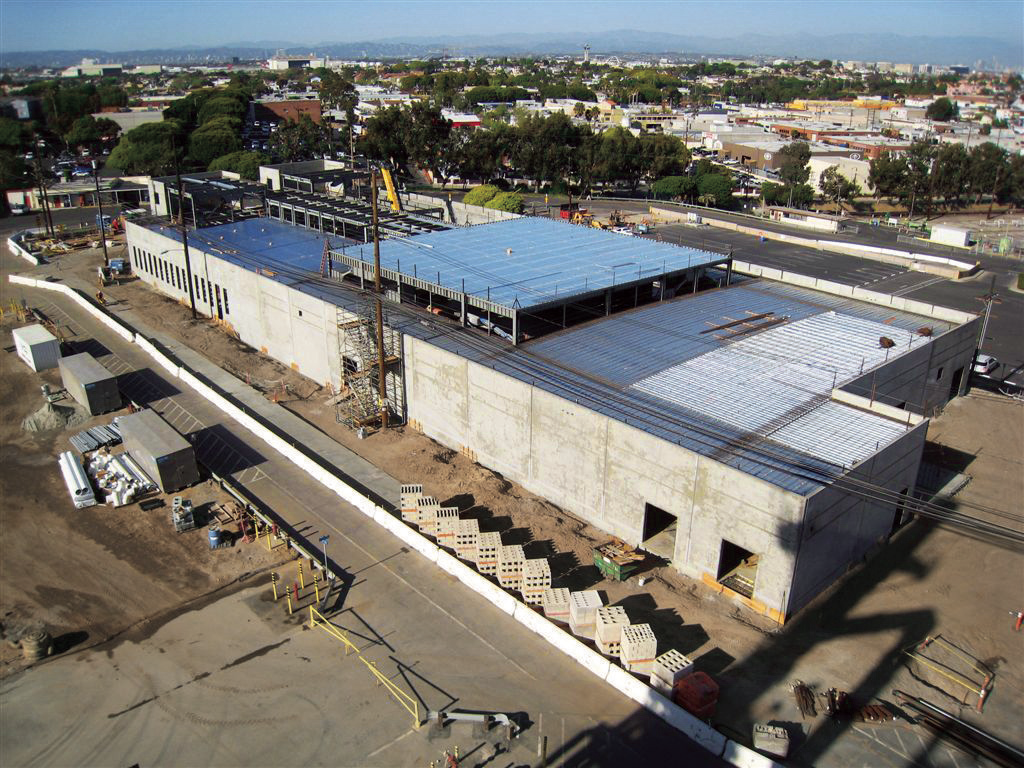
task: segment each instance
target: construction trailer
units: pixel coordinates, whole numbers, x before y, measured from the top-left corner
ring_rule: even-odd
[[[64,388],[79,403],[85,407],[91,415],[97,415],[122,408],[122,401],[115,375],[110,372],[87,352],[83,352],[59,359],[58,363]]]
[[[18,356],[30,367],[37,372],[57,367],[61,355],[60,342],[56,337],[40,324],[36,324],[12,330],[12,335]]]
[[[155,412],[147,409],[121,418],[118,423],[127,452],[160,487],[163,492],[169,493],[184,489],[200,480],[193,446]]]

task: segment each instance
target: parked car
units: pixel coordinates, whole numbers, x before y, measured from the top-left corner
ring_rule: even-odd
[[[979,354],[976,359],[973,366],[973,372],[980,374],[989,374],[999,367],[999,361],[991,355]]]

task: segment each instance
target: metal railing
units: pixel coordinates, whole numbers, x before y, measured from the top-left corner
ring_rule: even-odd
[[[413,718],[413,725],[415,729],[420,729],[421,721],[418,712],[418,702],[385,675],[377,668],[376,663],[365,658],[361,653],[358,647],[349,640],[347,634],[332,624],[318,611],[313,606],[309,606],[309,628],[315,628],[319,627],[344,645],[346,657],[354,652],[358,658],[376,679],[378,685],[383,685],[392,696]]]

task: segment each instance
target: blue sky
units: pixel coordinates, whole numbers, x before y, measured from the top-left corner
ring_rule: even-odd
[[[17,0],[0,0],[0,51],[95,48],[112,51],[195,45],[203,46],[262,40],[284,40],[302,44],[386,39],[391,37],[448,34],[498,34],[502,32],[560,32],[577,34],[582,42],[587,32],[630,29],[723,37],[751,33],[770,35],[792,33],[892,32],[910,35],[995,37],[1008,40],[1024,36],[1024,2],[1017,0],[781,0],[664,0],[659,2],[616,0],[473,0],[359,0]]]

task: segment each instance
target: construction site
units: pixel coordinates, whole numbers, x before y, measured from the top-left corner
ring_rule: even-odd
[[[30,284],[19,285],[4,331],[32,321],[24,309],[36,307],[69,351],[88,352],[113,371],[129,409],[155,410],[193,445],[204,478],[190,502],[220,511],[219,529],[231,529],[234,556],[193,536],[189,553],[162,554],[167,531],[140,514],[136,528],[164,564],[183,558],[205,572],[208,598],[240,621],[254,610],[269,649],[302,623],[354,659],[386,693],[367,708],[403,707],[417,727],[375,747],[351,744],[354,765],[410,765],[459,741],[468,764],[489,764],[507,752],[513,764],[602,764],[600,741],[629,764],[660,764],[661,748],[684,739],[708,760],[773,759],[796,765],[906,765],[891,750],[929,718],[919,696],[942,689],[946,708],[1019,744],[1021,671],[1014,664],[1009,609],[973,600],[967,549],[1002,573],[1020,572],[1021,556],[1001,520],[975,510],[1005,507],[1003,495],[1019,478],[1020,407],[967,394],[979,323],[975,314],[842,288],[823,280],[753,279],[728,255],[528,217],[460,227],[449,210],[401,212],[396,199],[328,198],[315,190],[247,190],[239,197],[204,198],[198,178],[167,217],[131,220],[111,249],[131,264],[131,278],[102,287],[102,305],[93,300],[98,250],[71,253],[26,274],[79,290],[78,309]],[[403,584],[416,572],[455,576],[443,612],[470,624],[452,631],[500,649],[505,671],[454,677],[440,650],[426,653],[433,673],[422,678],[396,650],[384,675],[379,650],[392,647],[381,627],[394,623],[397,637],[440,594],[413,610],[407,586],[387,592],[394,602],[359,598],[362,572],[397,556]],[[1002,453],[975,459],[960,513],[920,492],[919,479],[941,445],[942,464],[1002,430]],[[84,426],[51,425],[43,442],[18,427],[40,399],[26,367],[6,427],[39,467]],[[256,421],[252,437],[230,438],[172,404],[192,388],[216,411],[219,396]],[[906,756],[925,765],[1005,764],[1007,744],[941,749],[925,737]],[[45,612],[26,562],[17,619],[55,629],[91,619]],[[156,363],[118,366],[130,356],[85,331],[133,328],[136,342]],[[378,525],[358,515],[322,527],[316,494],[340,482],[338,494]],[[307,479],[275,480],[271,444],[257,427],[294,449]],[[550,658],[544,672],[529,665],[552,630],[580,644],[575,661]],[[556,700],[561,712],[561,739],[519,701]],[[181,613],[180,604],[153,631],[185,633],[209,608]],[[603,662],[603,681],[569,682],[559,665]],[[161,397],[123,379],[135,369],[149,385],[177,366]],[[516,666],[533,673],[499,696],[486,694]],[[127,612],[92,631],[109,638],[141,617]],[[85,511],[92,536],[118,529],[103,512]],[[303,676],[280,658],[268,680]],[[452,701],[486,718],[470,728]],[[196,594],[197,577],[181,577],[178,594]],[[215,573],[242,579],[220,594]],[[406,542],[397,555],[385,554],[389,535]],[[529,643],[503,624],[534,627]],[[7,650],[8,676],[26,663]],[[52,480],[52,507],[68,506]],[[1014,585],[1000,582],[1001,599],[1014,600]],[[543,675],[572,689],[555,695]],[[433,746],[420,752],[411,743],[424,734]],[[51,371],[42,378],[57,392],[61,381]],[[110,424],[110,411],[83,425]],[[134,636],[142,654],[149,629]],[[593,734],[586,717],[608,724]],[[28,752],[7,752],[20,765]]]

